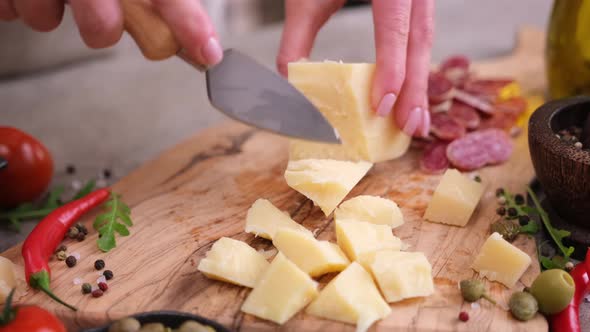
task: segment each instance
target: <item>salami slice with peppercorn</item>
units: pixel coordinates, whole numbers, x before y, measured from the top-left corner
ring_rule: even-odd
[[[446,113],[435,113],[431,115],[431,132],[437,137],[442,140],[449,141],[456,139],[465,135],[466,131],[465,127],[461,124],[455,120]]]
[[[429,103],[434,104],[439,104],[443,102],[452,98],[453,84],[443,74],[436,72],[430,72],[428,80],[428,95]]]
[[[420,163],[421,170],[427,173],[432,174],[440,174],[444,172],[449,166],[449,161],[446,155],[446,152],[448,144],[447,142],[435,141],[426,146],[423,153]]]
[[[462,55],[456,55],[448,58],[440,65],[439,70],[448,80],[452,82],[454,86],[457,86],[461,87],[467,80],[469,76],[469,72],[470,60],[466,57]]]
[[[481,119],[476,109],[471,106],[466,104],[459,101],[453,101],[448,113],[450,117],[468,129],[476,129],[480,126]]]
[[[492,165],[501,163],[509,159],[513,149],[511,140],[507,133],[498,129],[487,129],[470,133],[461,138],[454,141],[448,145],[446,152],[447,157],[452,165],[462,170],[467,171],[478,169],[486,165]]]

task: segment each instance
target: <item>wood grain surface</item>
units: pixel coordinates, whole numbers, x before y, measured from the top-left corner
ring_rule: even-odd
[[[79,308],[78,313],[65,309],[37,291],[28,290],[17,302],[38,304],[56,313],[73,332],[133,313],[161,309],[170,309],[193,312],[218,321],[234,331],[355,331],[353,326],[314,317],[300,313],[282,327],[241,313],[239,309],[249,291],[245,288],[207,279],[196,270],[196,265],[217,238],[226,236],[245,241],[257,249],[272,250],[271,242],[243,232],[247,208],[258,198],[268,198],[278,207],[288,211],[296,221],[317,232],[320,239],[335,241],[333,222],[307,199],[287,186],[283,177],[287,161],[287,140],[233,122],[205,131],[169,150],[125,177],[113,187],[132,208],[133,226],[129,237],[117,239],[118,247],[105,255],[98,251],[94,232],[83,242],[67,242],[69,252],[77,252],[82,256],[76,268],[67,268],[63,262],[52,261],[52,286],[56,294]],[[505,309],[511,291],[496,283],[487,283],[492,295],[500,302],[498,308],[482,301],[479,309],[463,302],[458,291],[458,280],[477,276],[469,267],[483,242],[489,234],[489,225],[494,220],[496,204],[493,190],[502,185],[513,191],[522,192],[533,176],[525,133],[516,138],[514,154],[509,162],[501,166],[484,168],[480,173],[488,188],[468,226],[461,228],[426,222],[421,218],[440,176],[425,175],[418,170],[418,151],[413,150],[400,159],[376,165],[348,196],[361,194],[378,195],[397,201],[407,222],[393,232],[411,247],[407,250],[424,252],[432,264],[436,287],[434,295],[393,304],[391,315],[372,327],[370,331],[547,331],[547,323],[541,315],[526,323],[515,321]],[[516,77],[527,92],[540,92],[544,88],[542,63],[543,33],[526,28],[521,34],[514,55],[474,65],[480,75]],[[98,276],[92,262],[101,257],[115,275],[106,294],[100,298],[83,295],[72,280],[77,277],[94,284]],[[535,258],[536,252],[534,240],[521,235],[514,243]],[[528,286],[540,270],[536,260],[516,287]],[[1,254],[22,265],[20,245]],[[461,310],[469,311],[470,319],[466,324],[456,319]],[[332,276],[324,276],[319,280],[323,286]],[[93,215],[83,220],[90,224]]]

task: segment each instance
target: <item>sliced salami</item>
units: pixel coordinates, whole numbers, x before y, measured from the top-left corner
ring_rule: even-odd
[[[513,150],[512,142],[506,132],[498,129],[488,129],[484,130],[479,130],[468,134],[461,138],[454,141],[448,145],[446,152],[447,157],[452,165],[462,170],[469,171],[478,169],[486,165],[492,165],[502,163],[508,160]]]
[[[496,79],[479,79],[469,80],[463,85],[463,90],[473,95],[475,95],[485,99],[488,101],[492,102],[496,100],[498,96],[501,89],[507,85],[514,82],[514,79],[502,78]]]
[[[454,90],[453,96],[455,99],[473,107],[478,110],[489,114],[493,113],[494,109],[492,105],[488,101],[488,100],[479,96],[471,94],[462,90]]]
[[[480,116],[475,108],[462,102],[458,101],[453,101],[448,113],[450,117],[468,129],[477,129],[479,126],[481,121]]]
[[[463,86],[468,79],[469,73],[470,60],[466,57],[462,55],[456,55],[448,58],[441,64],[439,70],[448,80],[452,82],[454,86],[459,87]]]
[[[429,103],[434,104],[438,104],[443,102],[452,98],[453,85],[443,74],[436,72],[432,72],[429,74],[428,85],[428,93]]]
[[[452,118],[446,113],[440,113],[433,113],[431,116],[431,132],[437,137],[442,140],[449,141],[456,139],[465,135],[466,131],[465,127],[458,122]]]
[[[439,174],[444,172],[449,166],[449,161],[446,154],[448,143],[439,141],[435,141],[427,145],[423,152],[423,154],[420,163],[421,170],[427,173],[432,174]]]
[[[430,108],[429,108],[432,113],[444,112],[448,112],[450,109],[452,105],[453,101],[450,99],[435,105],[430,105]]]

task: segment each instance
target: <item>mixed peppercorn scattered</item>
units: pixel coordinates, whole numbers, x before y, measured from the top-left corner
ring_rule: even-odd
[[[590,147],[584,147],[583,143],[580,140],[583,130],[581,127],[575,126],[570,126],[569,128],[563,129],[559,131],[556,135],[557,138],[566,143],[574,145],[575,148],[579,149],[590,150]]]

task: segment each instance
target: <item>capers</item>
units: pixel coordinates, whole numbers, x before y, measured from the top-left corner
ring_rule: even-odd
[[[575,284],[570,274],[560,269],[551,269],[543,272],[536,278],[530,288],[530,292],[536,299],[538,301],[539,311],[545,314],[555,314],[560,312],[567,307],[573,297],[575,289]]]
[[[487,295],[484,283],[482,281],[473,279],[471,280],[461,280],[460,285],[461,293],[465,301],[472,302],[478,301],[481,297],[492,303],[497,304],[492,298]]]
[[[512,294],[509,301],[509,305],[510,311],[515,318],[522,321],[526,321],[532,319],[538,311],[538,303],[534,296],[527,292],[520,291]]]
[[[129,317],[130,318],[124,318],[117,321],[112,324],[109,328],[108,332],[137,332],[140,330],[141,326],[139,321],[133,318]]]
[[[188,320],[190,321],[185,321],[177,330],[177,332],[214,332],[216,331],[212,328],[208,326],[203,325],[195,321],[192,321]]]
[[[139,330],[139,332],[166,332],[167,328],[161,323],[150,323],[143,325]]]

